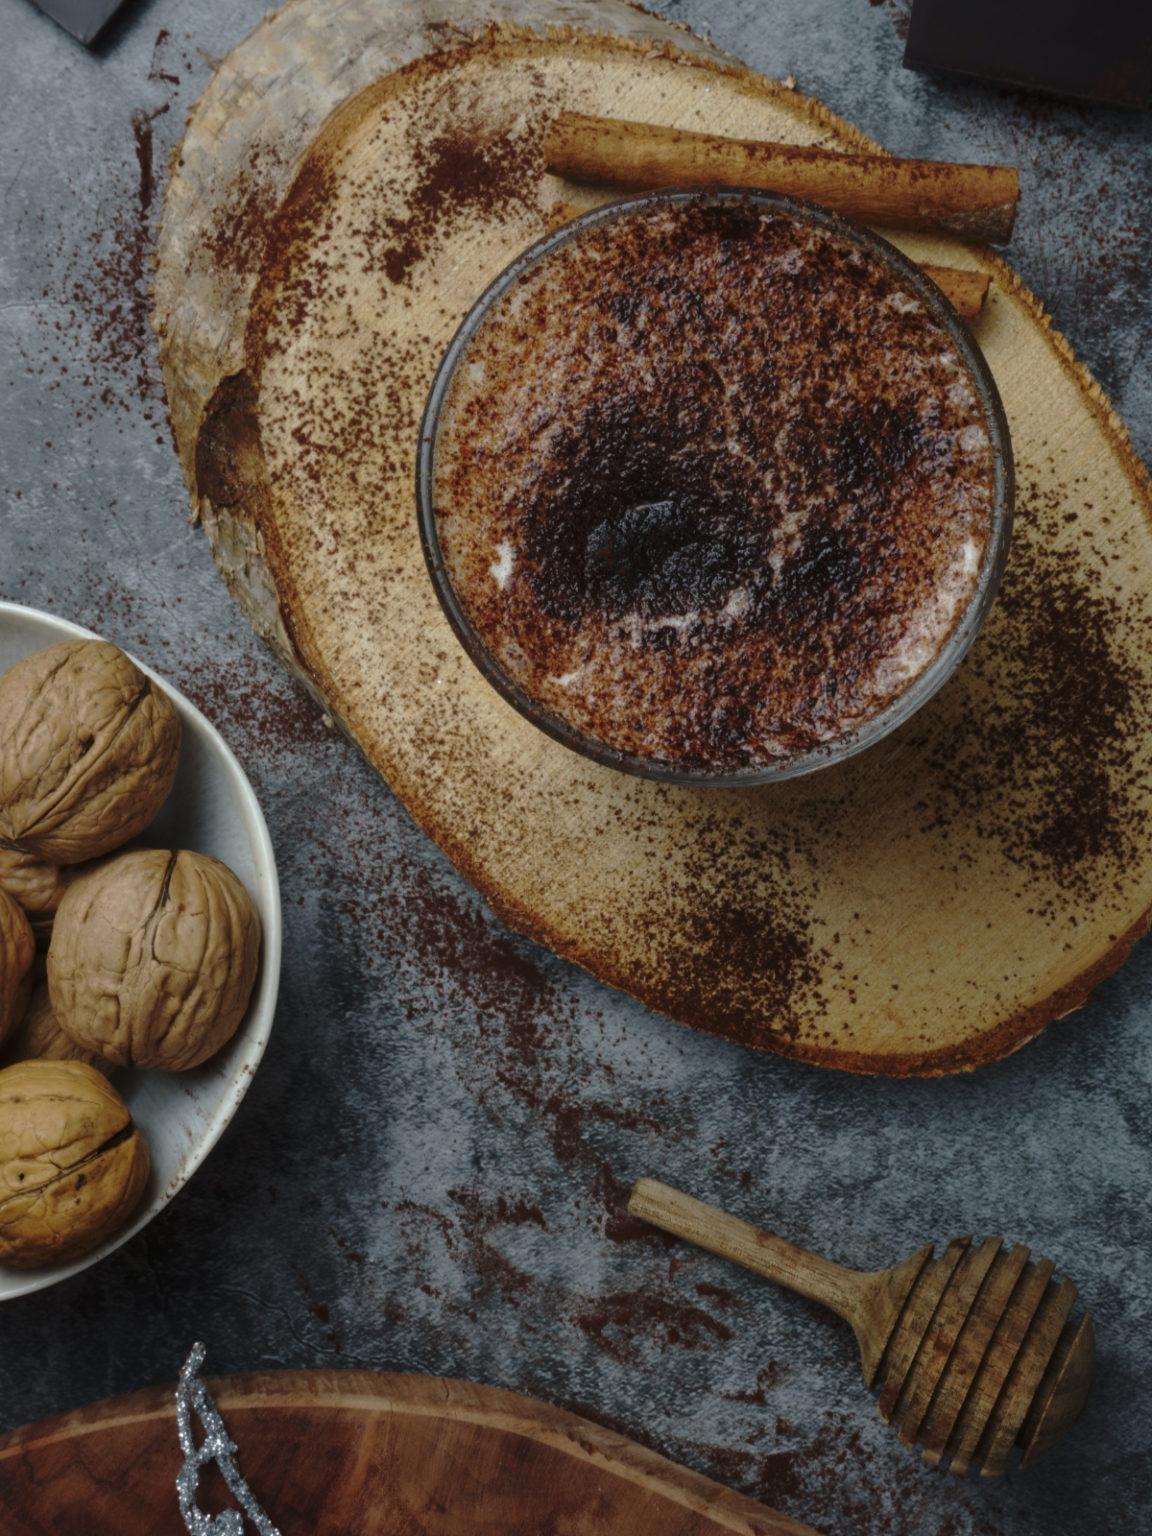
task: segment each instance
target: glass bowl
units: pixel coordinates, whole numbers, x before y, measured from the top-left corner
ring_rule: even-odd
[[[520,254],[482,293],[452,338],[434,378],[421,424],[416,483],[419,531],[429,573],[442,609],[468,656],[492,686],[527,720],[558,742],[599,764],[659,782],[720,788],[745,787],[789,779],[837,764],[865,750],[902,725],[938,692],[955,671],[981,629],[998,590],[1010,543],[1014,488],[1012,453],[1008,425],[990,370],[974,338],[938,288],[913,261],[880,236],[825,209],[775,194],[741,189],[671,190],[626,197],[596,208],[543,237]],[[686,203],[710,206],[734,202],[780,211],[853,242],[888,266],[945,330],[965,366],[983,412],[993,452],[995,481],[991,524],[980,573],[968,605],[932,662],[881,710],[834,740],[774,761],[736,770],[717,771],[626,753],[582,732],[531,696],[498,661],[470,622],[450,577],[441,548],[434,502],[436,452],[441,413],[456,371],[492,307],[523,273],[590,229],[650,207]]]

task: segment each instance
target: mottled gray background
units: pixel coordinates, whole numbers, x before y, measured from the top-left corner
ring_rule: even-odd
[[[1142,1530],[1152,1511],[1152,1282],[1148,1276],[1152,951],[1146,944],[1088,1008],[1012,1059],[966,1080],[900,1084],[830,1075],[756,1055],[664,1022],[502,930],[361,761],[255,642],[213,571],[204,537],[190,528],[143,323],[141,174],[132,114],[154,112],[157,176],[211,65],[259,20],[254,0],[160,0],[137,5],[99,53],[87,54],[20,0],[4,0],[0,80],[0,367],[0,594],[83,621],[136,651],[202,704],[239,754],[265,807],[280,863],[287,927],[281,1008],[266,1061],[237,1119],[195,1181],[142,1236],[93,1271],[0,1313],[0,1421],[5,1426],[172,1377],[191,1339],[208,1340],[211,1370],[354,1365],[452,1374],[515,1387],[599,1418],[836,1536],[1063,1536]],[[999,1230],[1054,1256],[1081,1285],[1098,1318],[1099,1386],[1076,1438],[1034,1474],[992,1486],[954,1483],[927,1471],[893,1442],[861,1388],[848,1332],[831,1318],[711,1259],[644,1236],[621,1218],[620,1191],[636,1174],[652,1171],[854,1264],[882,1265],[931,1237]],[[1152,449],[1150,119],[916,77],[901,68],[903,0],[671,0],[664,8],[770,74],[789,74],[897,152],[1016,161],[1023,169],[1024,206],[1012,257],[1111,394],[1146,458]]]

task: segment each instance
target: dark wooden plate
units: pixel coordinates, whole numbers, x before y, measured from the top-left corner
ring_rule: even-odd
[[[693,1473],[616,1434],[551,1406],[503,1390],[440,1378],[349,1372],[267,1372],[208,1384],[237,1446],[240,1471],[284,1536],[538,1536],[721,1536],[814,1536],[809,1528]],[[6,1536],[118,1536],[181,1530],[174,1480],[181,1464],[172,1388],[154,1388],[23,1428],[0,1440],[0,1524]],[[200,1507],[207,1512],[226,1507],[207,1476]]]

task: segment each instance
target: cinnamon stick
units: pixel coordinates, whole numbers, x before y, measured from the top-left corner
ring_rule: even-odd
[[[975,270],[920,263],[921,268],[936,284],[961,318],[974,319],[980,314],[990,285],[990,275]],[[590,211],[587,206],[558,202],[549,211],[549,225],[556,228]]]
[[[921,263],[921,270],[935,282],[960,317],[967,319],[976,318],[981,312],[990,284],[989,274],[973,270]]]
[[[811,201],[871,223],[920,230],[942,231],[976,241],[1003,243],[1011,236],[1019,194],[1018,173],[1011,167],[902,159],[870,154],[843,154],[818,148],[739,140],[646,124],[565,112],[554,120],[544,145],[547,169],[572,180],[641,189],[727,185],[774,191]]]

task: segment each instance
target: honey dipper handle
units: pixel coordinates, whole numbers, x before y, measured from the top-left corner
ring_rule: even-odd
[[[825,1305],[854,1326],[871,1277],[811,1253],[770,1232],[758,1228],[660,1182],[647,1178],[637,1181],[629,1200],[628,1212],[646,1222],[753,1271],[790,1290]]]

